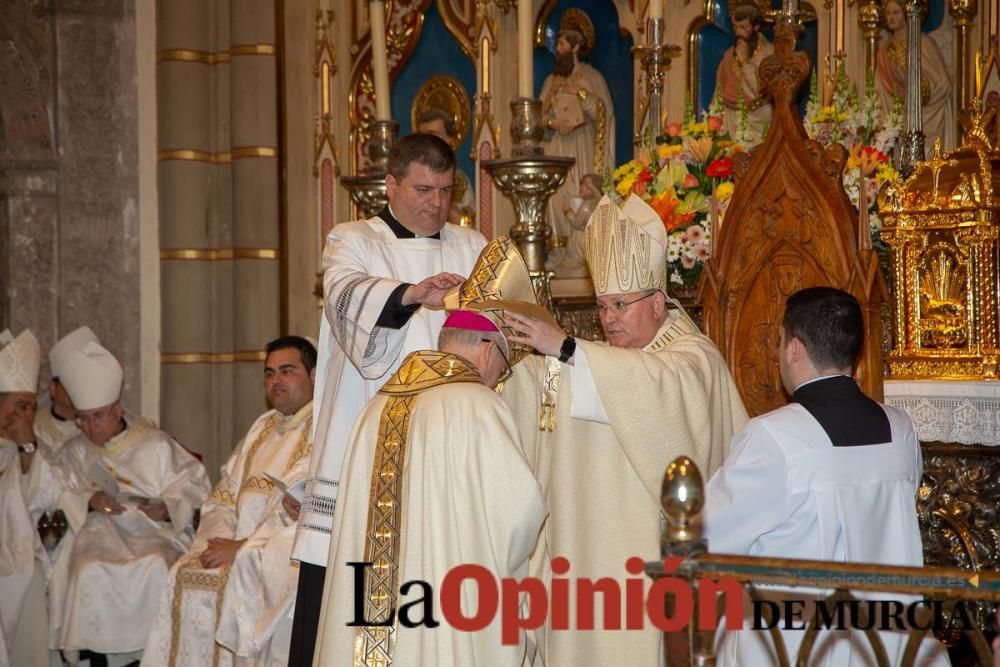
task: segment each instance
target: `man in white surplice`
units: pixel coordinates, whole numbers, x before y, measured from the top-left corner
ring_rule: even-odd
[[[60,503],[76,536],[67,561],[59,560],[52,582],[53,619],[60,623],[55,634],[56,648],[72,651],[85,649],[105,654],[125,654],[142,650],[166,583],[170,566],[191,545],[191,520],[195,509],[205,501],[211,488],[202,464],[168,435],[143,422],[126,417],[120,398],[124,370],[112,354],[98,344],[91,342],[72,354],[61,370],[61,379],[76,409],[77,421],[82,433],[64,445],[59,458],[67,473],[69,486]]]
[[[86,326],[81,326],[65,336],[54,345],[48,354],[50,375],[48,390],[50,402],[37,412],[34,427],[39,440],[39,445],[49,454],[58,454],[64,444],[81,433],[75,422],[75,409],[60,379],[63,366],[73,353],[81,349],[89,342],[100,343],[92,330]]]
[[[48,615],[46,607],[46,579],[49,568],[49,556],[40,539],[36,526],[42,514],[55,509],[61,489],[61,482],[36,444],[33,428],[41,353],[37,340],[30,331],[25,330],[14,340],[7,330],[0,334],[0,666],[48,665]]]
[[[513,314],[508,321],[519,333],[512,340],[529,344],[547,357],[526,359],[505,387],[504,398],[511,404],[529,458],[551,511],[532,559],[532,574],[549,583],[552,577],[551,558],[566,557],[570,564],[569,578],[615,578],[624,591],[628,557],[655,558],[659,553],[661,480],[666,466],[679,455],[689,455],[703,471],[713,471],[723,462],[730,438],[747,419],[735,385],[719,351],[682,310],[668,310],[665,292],[666,230],[656,213],[634,195],[621,209],[606,197],[598,203],[585,231],[585,251],[608,344],[576,340],[542,320]],[[547,665],[657,665],[661,658],[662,634],[649,623],[642,631],[598,631],[552,628],[551,618],[539,634],[539,646]],[[596,596],[595,618],[603,618],[602,596]]]
[[[851,374],[863,344],[865,326],[861,309],[854,296],[833,287],[812,287],[789,296],[780,328],[779,364],[783,385],[791,397],[790,404],[753,419],[733,439],[731,453],[707,485],[703,522],[710,552],[906,566],[923,566],[923,552],[915,504],[923,470],[919,444],[910,417],[898,408],[882,405],[864,395]],[[864,632],[821,631],[810,655],[809,665],[849,666],[877,664]],[[747,629],[724,634],[718,654],[718,665],[754,665],[777,664],[770,633]],[[878,633],[891,664],[899,664],[908,638],[906,633],[883,631]],[[949,664],[941,647],[932,639],[925,641],[916,665]],[[765,600],[808,599],[809,591],[757,588]],[[781,634],[789,656],[796,656],[805,631],[782,629]],[[903,597],[885,593],[870,596],[883,600]],[[804,624],[811,620],[811,608],[805,607]],[[752,624],[752,616],[744,621],[745,629]]]
[[[477,231],[446,223],[455,171],[454,153],[445,141],[428,134],[414,134],[397,141],[390,154],[386,179],[388,207],[371,219],[336,225],[328,236],[324,254],[324,316],[321,323],[314,409],[314,451],[309,470],[310,482],[298,522],[293,558],[301,562],[289,664],[311,667],[337,493],[348,435],[362,409],[411,351],[433,348],[445,315],[441,308],[445,294],[465,278],[486,241]]]
[[[269,408],[253,425],[221,470],[221,479],[202,508],[200,524],[191,549],[175,563],[144,653],[143,666],[198,667],[205,665],[285,665],[291,625],[288,615],[294,596],[298,570],[289,559],[295,522],[282,508],[282,494],[269,476],[288,484],[295,464],[309,456],[316,352],[311,342],[295,335],[270,341],[264,366],[264,382]]]
[[[459,565],[477,565],[497,579],[523,578],[546,511],[540,491],[526,460],[510,412],[492,389],[517,361],[513,348],[500,331],[503,311],[456,310],[445,320],[437,349],[411,353],[362,413],[351,436],[327,573],[328,585],[315,664],[320,665],[447,667],[521,665],[527,647],[521,632],[504,645],[498,618],[478,632],[461,631],[444,622],[433,627],[406,623],[404,609],[414,598],[403,594],[419,579],[437,591],[448,572]],[[481,608],[471,587],[462,593],[461,612],[471,618]],[[437,596],[430,595],[421,617],[443,618]],[[371,624],[354,626],[359,608]],[[367,571],[357,569],[356,563],[368,563]]]

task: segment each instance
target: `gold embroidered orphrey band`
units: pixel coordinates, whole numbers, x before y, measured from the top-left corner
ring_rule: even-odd
[[[373,564],[365,580],[364,589],[365,618],[383,622],[396,604],[400,566],[400,546],[403,515],[404,471],[408,440],[410,418],[419,393],[446,383],[459,382],[483,382],[478,372],[461,358],[445,353],[422,351],[410,355],[379,393],[389,396],[380,416],[378,436],[369,490],[369,505],[366,530],[364,560]],[[353,667],[392,667],[395,626],[361,626],[354,632]]]

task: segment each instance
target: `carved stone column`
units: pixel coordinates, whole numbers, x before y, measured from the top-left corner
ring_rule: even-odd
[[[908,176],[913,170],[917,162],[924,160],[924,136],[922,128],[921,48],[921,22],[927,8],[922,0],[906,0],[904,8],[907,25],[907,81],[905,107],[906,111],[905,130],[902,139],[901,164],[903,175]]]
[[[971,96],[971,74],[969,66],[970,59],[969,46],[969,29],[972,25],[977,14],[978,4],[977,0],[949,0],[948,7],[954,22],[955,32],[954,54],[955,98],[955,116],[958,129],[957,137],[961,138],[961,121],[963,111]]]

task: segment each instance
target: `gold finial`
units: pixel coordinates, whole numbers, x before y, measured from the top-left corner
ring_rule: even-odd
[[[675,459],[666,469],[661,489],[661,502],[667,521],[667,527],[664,536],[664,543],[692,543],[698,540],[699,536],[691,527],[691,521],[702,509],[704,502],[704,486],[700,470],[688,456],[682,456]]]
[[[941,169],[948,166],[956,166],[959,164],[958,160],[952,159],[945,159],[941,154],[942,145],[940,137],[936,137],[934,145],[934,155],[927,163],[927,167],[931,169],[933,182],[933,198],[936,202],[939,196],[939,181]]]

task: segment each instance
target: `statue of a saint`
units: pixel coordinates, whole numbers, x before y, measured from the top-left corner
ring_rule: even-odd
[[[955,147],[956,129],[949,71],[938,47],[928,35],[921,33],[921,74],[922,120],[925,145],[933,145],[934,138],[941,138],[944,150]],[[896,97],[905,105],[907,73],[906,69],[907,29],[903,3],[899,0],[886,0],[884,7],[884,20],[889,35],[878,48],[876,63],[876,85],[884,113],[889,113]]]
[[[760,95],[760,84],[757,77],[758,68],[763,60],[774,53],[773,46],[762,33],[765,23],[764,17],[757,5],[751,1],[733,5],[730,15],[731,22],[735,35],[735,44],[725,51],[717,72],[716,96],[720,96],[724,106],[724,129],[734,138],[750,146],[760,143],[771,119],[773,108],[770,100]],[[745,127],[741,127],[741,105],[745,118]]]
[[[469,177],[460,168],[456,167],[452,192],[451,204],[448,216],[448,222],[467,227],[473,227],[475,215],[475,193]],[[458,148],[459,140],[456,122],[453,116],[446,111],[431,108],[421,112],[417,118],[416,132],[432,134],[444,140],[454,149]]]
[[[568,9],[561,17],[556,46],[556,61],[554,72],[546,78],[542,87],[543,119],[546,135],[543,146],[546,154],[574,157],[576,161],[567,174],[563,187],[550,198],[547,219],[554,235],[568,239],[573,231],[566,212],[573,208],[571,204],[578,196],[581,176],[592,172],[600,174],[607,168],[614,168],[614,109],[605,79],[597,70],[582,60],[594,47],[595,30],[590,20],[580,9]],[[549,268],[555,268],[559,258],[554,256]]]

